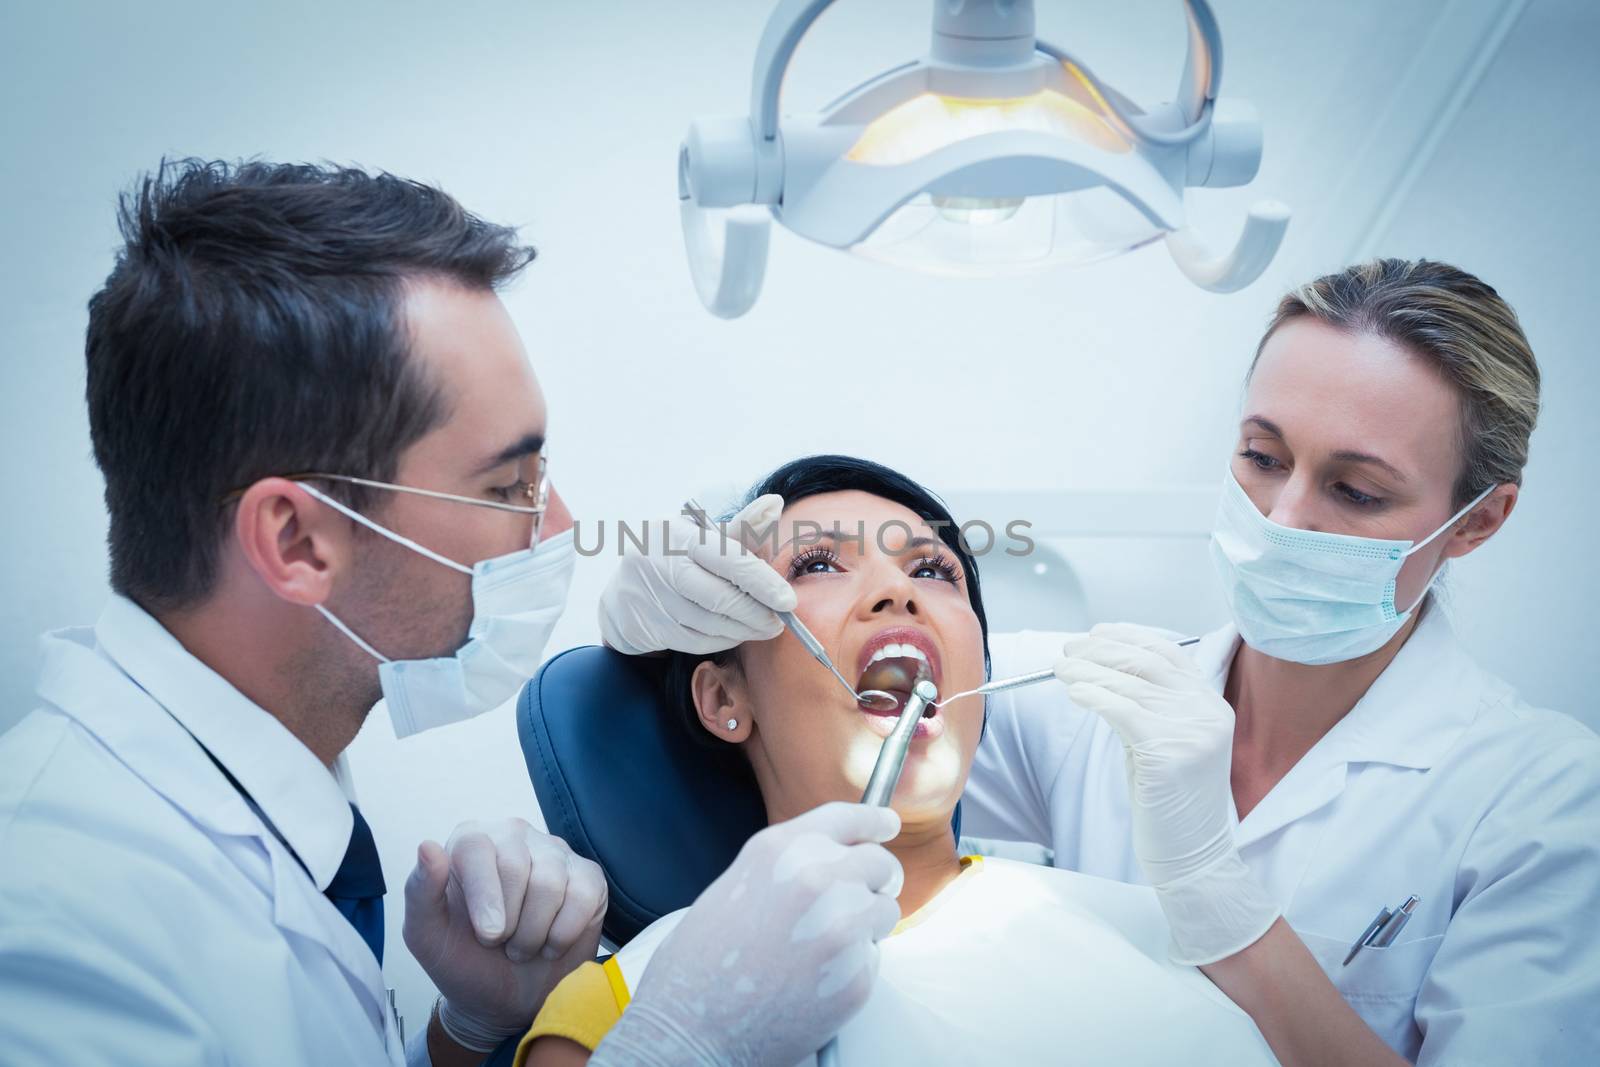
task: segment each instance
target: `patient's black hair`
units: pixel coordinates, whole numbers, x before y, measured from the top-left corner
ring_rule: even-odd
[[[946,505],[938,496],[903,474],[875,462],[851,456],[826,454],[803,457],[782,465],[756,483],[735,510],[722,517],[724,521],[758,497],[769,494],[781,495],[786,507],[805,498],[840,491],[860,491],[900,504],[926,521],[959,560],[969,601],[980,625],[984,650],[985,678],[989,673],[988,625],[982,598],[978,567]],[[700,724],[690,684],[697,665],[708,660],[723,666],[735,658],[736,648],[709,654],[670,652],[663,666],[663,690],[668,712],[681,721],[695,741],[726,753],[730,759],[744,764],[743,753],[711,736]]]

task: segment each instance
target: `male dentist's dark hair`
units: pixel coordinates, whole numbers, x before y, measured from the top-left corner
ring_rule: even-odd
[[[488,224],[436,187],[345,166],[167,160],[119,199],[122,245],[105,286],[90,299],[86,346],[88,411],[94,456],[105,478],[111,587],[154,612],[188,607],[209,594],[232,513],[227,496],[264,477],[319,471],[392,481],[402,451],[443,420],[448,402],[411,358],[402,301],[408,280],[439,279],[475,290],[491,290],[514,276],[536,256],[510,228]],[[374,491],[334,482],[326,489],[356,508],[382,509]]]

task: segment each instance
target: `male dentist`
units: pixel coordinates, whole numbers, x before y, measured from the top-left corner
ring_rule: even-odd
[[[406,1048],[381,975],[384,884],[368,823],[355,804],[343,753],[381,695],[401,736],[478,714],[510,698],[533,671],[566,598],[574,561],[570,515],[548,486],[545,402],[497,289],[534,257],[511,230],[484,223],[438,190],[388,175],[331,167],[186,162],[163,166],[123,202],[123,249],[90,306],[86,353],[90,433],[110,516],[111,601],[95,626],[46,636],[38,708],[0,740],[0,1058],[8,1064],[467,1064],[526,1027],[552,985],[595,951],[606,891],[599,869],[519,820],[462,826],[445,847],[425,841],[405,889],[405,940],[443,995]],[[866,999],[878,940],[893,923],[900,870],[879,844],[898,831],[893,814],[838,804],[770,829],[751,843],[667,953],[669,972],[641,995],[593,1063],[792,1062],[817,1047]],[[707,964],[742,953],[747,965],[787,969],[795,1004],[743,1004],[736,971]],[[757,891],[771,920],[759,929],[729,930],[714,915],[723,896]],[[825,893],[838,896],[818,936],[794,945],[792,926]],[[784,878],[795,849],[832,867],[832,881]],[[815,990],[852,960],[856,978],[825,999]]]

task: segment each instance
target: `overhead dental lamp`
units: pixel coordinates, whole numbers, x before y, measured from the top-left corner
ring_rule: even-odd
[[[1289,210],[1275,201],[1253,205],[1235,247],[1221,254],[1205,250],[1186,230],[1184,188],[1243,186],[1258,172],[1262,143],[1260,122],[1251,104],[1218,97],[1222,51],[1217,22],[1206,0],[1183,0],[1188,20],[1188,54],[1175,101],[1145,110],[1099,80],[1082,61],[1036,37],[1033,0],[933,0],[933,40],[927,56],[887,71],[841,96],[818,114],[779,117],[780,92],[790,60],[805,33],[833,0],[782,0],[766,25],[756,57],[748,116],[694,120],[678,155],[680,211],[691,272],[702,302],[716,315],[734,319],[750,309],[762,289],[772,217],[800,236],[883,262],[937,274],[967,276],[1018,274],[1102,259],[1163,239],[1181,272],[1205,290],[1228,293],[1254,281],[1271,261],[1288,226]]]

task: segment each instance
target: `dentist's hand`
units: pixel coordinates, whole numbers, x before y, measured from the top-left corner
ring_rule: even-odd
[[[795,594],[787,582],[760,557],[739,543],[742,534],[759,541],[781,514],[783,498],[769,494],[752,502],[723,527],[702,531],[686,518],[665,522],[663,533],[664,552],[646,554],[636,552],[626,555],[600,598],[599,625],[605,644],[630,656],[669,650],[700,654],[719,651],[747,641],[771,639],[782,633],[782,623],[773,612],[795,608]]]
[[[728,871],[707,888],[654,955],[627,1009],[590,1058],[590,1067],[661,1067],[697,1064],[738,1066],[796,1063],[816,1052],[866,1002],[878,969],[877,941],[888,934],[901,916],[896,899],[904,880],[898,860],[879,844],[898,835],[901,820],[891,809],[835,802],[753,836]]]
[[[565,842],[515,818],[490,822],[467,822],[456,828],[444,847],[427,840],[419,847],[416,866],[405,884],[404,942],[441,992],[437,1018],[447,1036],[463,1048],[485,1053],[510,1036],[523,1033],[553,987],[570,971],[595,956],[607,900],[606,882],[598,865],[573,854]]]
[[[1280,913],[1246,868],[1234,843],[1229,801],[1234,712],[1180,647],[1146,627],[1114,623],[1068,639],[1054,670],[1074,702],[1104,718],[1116,731],[1126,750],[1135,851],[1172,927],[1175,961],[1199,965],[1231,956],[1260,938]]]

